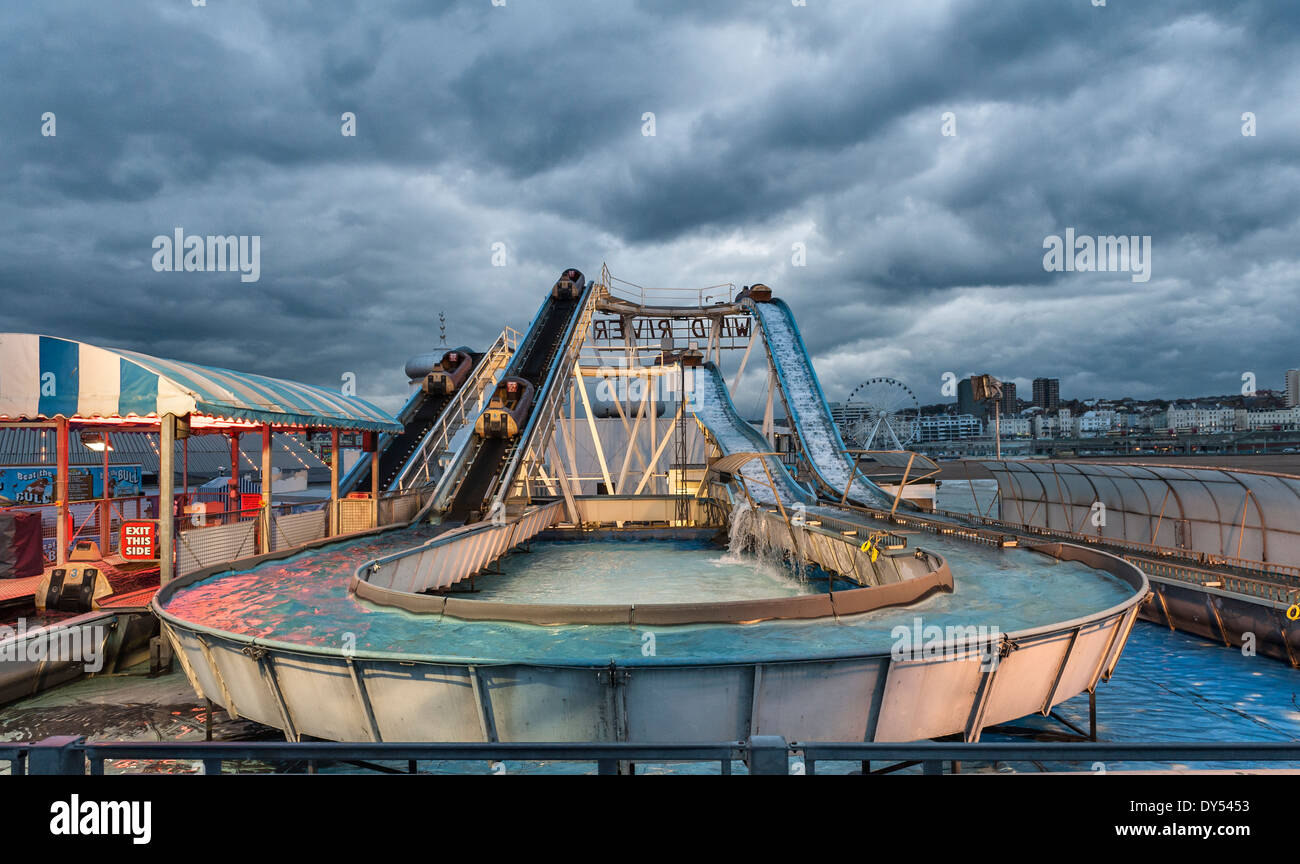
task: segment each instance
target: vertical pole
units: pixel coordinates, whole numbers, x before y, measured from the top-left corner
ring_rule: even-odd
[[[1089,740],[1094,742],[1097,741],[1096,702],[1096,694],[1095,689],[1089,691]]]
[[[231,471],[228,486],[229,498],[227,508],[228,513],[235,513],[240,510],[239,474],[240,470],[240,441],[241,433],[237,431],[229,432],[230,444],[230,463]],[[227,518],[227,524],[231,521]]]
[[[69,490],[69,422],[67,418],[60,416],[57,421],[57,458],[55,496],[57,525],[56,530],[56,540],[57,544],[56,563],[61,567],[67,560],[69,507],[67,501]]]
[[[159,529],[160,586],[166,586],[174,576],[173,567],[175,521],[173,517],[174,499],[175,415],[168,413],[160,419],[159,466],[159,505],[158,509]]]
[[[378,432],[375,433],[376,444],[375,449],[371,452],[370,457],[371,499],[372,499],[373,527],[379,527],[379,503],[380,485],[379,474],[380,456],[378,448]]]
[[[101,556],[106,557],[110,554],[111,532],[111,502],[109,494],[109,449],[111,445],[109,434],[106,430],[101,433],[104,449],[102,455],[102,470],[103,496],[100,503],[100,538]]]
[[[339,431],[336,427],[331,429],[330,492],[329,524],[328,528],[329,536],[335,536],[338,532],[339,465],[340,452],[339,447]]]
[[[181,497],[183,505],[189,505],[188,474],[188,444],[189,438],[188,436],[182,440],[182,493]]]
[[[262,533],[260,547],[262,553],[271,552],[271,542],[272,520],[271,513],[272,487],[272,429],[270,424],[263,424],[261,436],[261,521]]]
[[[649,400],[649,406],[648,411],[651,422],[650,429],[650,451],[652,455],[652,463],[649,467],[652,486],[649,494],[657,494],[657,477],[653,476],[657,473],[658,465],[658,418],[656,398],[659,384],[659,376],[647,372],[646,381]]]
[[[763,433],[768,442],[769,446],[775,449],[774,412],[774,397],[777,379],[774,367],[769,372],[768,385],[763,423]]]

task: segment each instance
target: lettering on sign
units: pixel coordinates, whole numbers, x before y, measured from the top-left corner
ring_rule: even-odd
[[[148,561],[157,559],[157,521],[125,521],[120,525],[119,552],[125,561]]]

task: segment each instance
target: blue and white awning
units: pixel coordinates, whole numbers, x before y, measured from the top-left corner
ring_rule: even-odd
[[[153,357],[130,351],[107,349],[67,339],[24,333],[0,333],[0,420],[39,420],[62,416],[73,419],[152,417],[193,414],[216,419],[361,430],[400,431],[403,427],[393,417],[361,399],[322,388],[281,379]]]

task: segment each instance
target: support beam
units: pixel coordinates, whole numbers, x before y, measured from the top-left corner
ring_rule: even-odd
[[[174,504],[174,473],[176,416],[169,413],[160,419],[159,465],[159,506],[158,510],[159,530],[160,586],[166,586],[174,577],[175,520],[173,516]]]
[[[894,516],[898,506],[903,497],[914,460],[916,456],[915,452],[911,452],[908,461],[890,512],[890,517]],[[853,470],[856,471],[856,465]]]
[[[372,527],[379,527],[379,507],[380,485],[379,471],[380,467],[380,456],[378,442],[378,432],[375,436],[375,448],[370,455],[370,464]]]
[[[581,525],[579,512],[560,457],[552,441],[549,446],[549,455],[556,472],[558,481],[565,500],[570,522],[575,525]]]
[[[630,465],[630,459],[635,449],[635,451],[642,464],[643,471],[646,464],[640,453],[639,437],[641,424],[646,412],[647,399],[643,398],[639,401],[636,419],[628,435],[628,442],[616,487],[616,493],[620,494],[624,491],[624,486]],[[642,397],[646,396],[643,390]]]
[[[336,536],[339,530],[338,523],[339,478],[340,472],[340,449],[339,445],[340,435],[338,428],[332,428],[331,433],[330,488],[330,504],[328,518],[328,526],[329,536]]]
[[[109,455],[111,446],[110,433],[104,429],[101,434],[104,445],[102,455],[103,496],[100,503],[100,547],[101,555],[106,557],[110,554],[111,544],[111,529],[112,509],[111,498],[109,493],[110,459]]]
[[[743,354],[738,370],[732,384],[731,391],[734,394],[738,391],[750,354],[758,336],[759,328],[752,326],[750,339]]]
[[[259,551],[264,554],[271,551],[272,529],[271,505],[272,495],[272,429],[270,424],[264,424],[261,433],[261,515],[261,539]]]
[[[627,448],[628,453],[634,451],[642,470],[645,466],[645,459],[641,451],[637,430],[632,428],[629,424],[627,416],[624,410],[621,398],[614,398],[613,403],[619,416],[628,441]],[[626,391],[630,393],[632,377],[626,374],[620,374],[618,377],[627,381]],[[638,404],[638,419],[644,412],[644,398]],[[622,471],[616,486],[621,489],[626,471]],[[638,374],[634,380],[640,381],[642,377]],[[623,462],[627,463],[626,457]]]
[[[762,433],[764,437],[768,442],[769,446],[775,449],[774,416],[774,396],[778,381],[775,369],[769,369],[768,383]]]
[[[56,564],[60,566],[66,564],[70,539],[68,534],[69,510],[68,496],[69,490],[69,422],[66,417],[59,417],[57,421],[56,442],[57,458],[55,496],[57,525],[56,530]]]
[[[636,489],[638,495],[645,483],[645,478],[653,476],[657,471],[659,459],[663,449],[657,445],[658,431],[658,420],[656,400],[658,385],[651,377],[647,376],[648,415],[650,422],[650,450],[652,457],[641,482]],[[651,494],[657,493],[657,487],[651,489]]]
[[[658,463],[666,446],[673,437],[672,430],[675,426],[675,422],[670,428],[669,433],[660,441],[658,446],[653,455],[650,466],[648,466],[633,494],[641,494],[646,484],[654,475],[654,470]],[[678,408],[677,415],[679,417],[685,404],[684,401],[678,401]]]
[[[241,433],[237,430],[229,433],[230,447],[230,461],[231,471],[228,483],[228,503],[227,508],[228,512],[235,513],[241,509],[241,501],[239,485],[240,463],[241,454],[240,445]]]
[[[575,375],[574,379],[583,404],[587,419],[587,423],[593,442],[604,482],[607,496],[614,494],[615,489],[611,478],[593,413],[585,385],[585,379],[580,375]]]

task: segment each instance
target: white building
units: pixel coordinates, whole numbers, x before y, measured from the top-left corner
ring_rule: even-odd
[[[1291,370],[1287,370],[1285,377],[1286,403],[1286,407],[1295,407],[1300,406],[1300,370],[1295,369]]]
[[[1092,437],[1103,436],[1116,427],[1117,413],[1109,409],[1099,409],[1097,410],[1090,410],[1074,418],[1072,425],[1072,430],[1075,437]]]
[[[983,432],[983,425],[980,419],[970,414],[948,415],[922,415],[917,425],[916,435],[913,440],[921,443],[979,437]]]
[[[1000,420],[1000,434],[1002,438],[1023,437],[1030,437],[1032,430],[1032,425],[1029,418],[1021,417],[1002,417]]]
[[[1254,430],[1271,430],[1277,428],[1285,430],[1293,430],[1300,427],[1300,405],[1283,409],[1253,411],[1248,412],[1246,420],[1247,428]]]
[[[1194,431],[1204,433],[1230,432],[1245,427],[1247,412],[1229,407],[1206,407],[1195,405],[1171,405],[1166,414],[1166,428],[1176,431]],[[1240,413],[1241,426],[1237,425]]]

